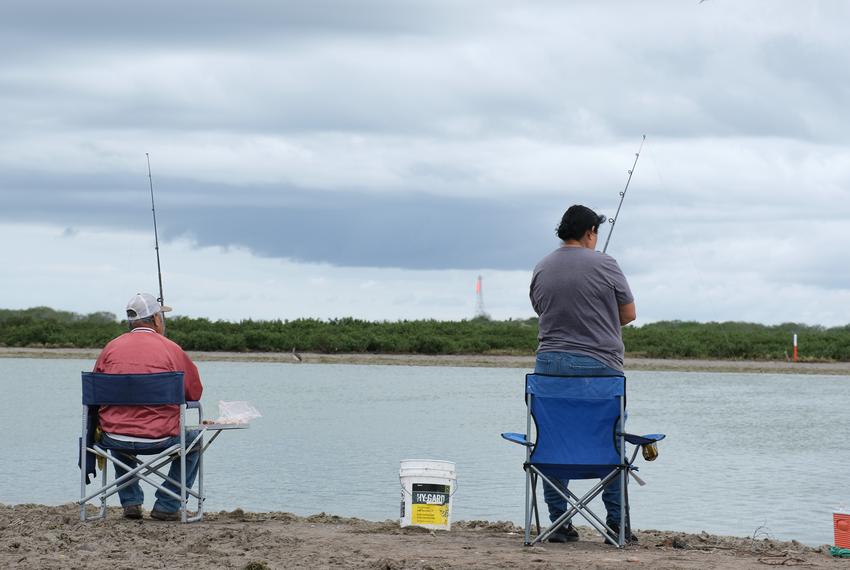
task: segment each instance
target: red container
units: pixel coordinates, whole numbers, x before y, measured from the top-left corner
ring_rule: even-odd
[[[850,514],[833,513],[834,533],[835,546],[842,548],[850,548]]]

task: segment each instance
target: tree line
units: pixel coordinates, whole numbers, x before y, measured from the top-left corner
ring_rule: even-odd
[[[413,321],[374,322],[351,318],[330,319],[212,321],[202,318],[174,317],[167,320],[168,336],[189,351],[284,352],[292,351],[328,353],[467,354],[533,354],[537,344],[537,319],[499,321],[482,318],[458,321],[417,320]],[[673,358],[781,360],[790,356],[793,333],[798,334],[801,360],[850,361],[850,325],[830,328],[792,323],[771,326],[744,322],[716,322],[663,321],[622,329],[627,355],[640,357]],[[119,321],[113,313],[101,312],[84,315],[42,307],[21,310],[0,309],[0,347],[99,348],[127,329],[127,323]]]

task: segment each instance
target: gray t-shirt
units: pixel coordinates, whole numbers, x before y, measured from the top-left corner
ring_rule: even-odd
[[[619,318],[619,305],[631,304],[634,300],[626,279],[616,261],[606,254],[582,247],[560,247],[540,261],[535,267],[530,288],[531,303],[539,318],[538,352],[570,352],[594,357],[619,371],[623,370],[624,349]]]

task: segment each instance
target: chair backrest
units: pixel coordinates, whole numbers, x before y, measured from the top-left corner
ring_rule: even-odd
[[[565,466],[585,466],[592,469],[578,469],[589,477],[594,475],[593,468],[620,464],[621,460],[616,441],[620,416],[625,404],[625,376],[588,377],[584,376],[558,376],[529,373],[526,377],[526,397],[529,404],[529,411],[535,423],[537,435],[529,460],[534,465]]]
[[[86,406],[115,405],[151,405],[186,404],[183,379],[184,372],[169,372],[142,374],[111,374],[87,372],[82,372],[82,403]]]

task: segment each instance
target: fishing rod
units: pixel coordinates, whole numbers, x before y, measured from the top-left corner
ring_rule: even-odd
[[[624,190],[619,193],[620,197],[620,200],[614,217],[609,219],[611,226],[602,251],[604,253],[606,252],[612,235],[627,191],[635,169],[644,143],[647,136],[644,134],[639,148],[637,153],[635,153],[635,157],[632,169],[628,170],[628,178]]]
[[[146,153],[148,172],[151,201],[153,222],[155,241],[155,245],[159,290],[159,300],[160,305],[164,305],[164,296],[163,292],[161,268],[157,226],[155,206],[149,155],[150,154]],[[165,315],[161,312],[161,316],[163,320],[163,327],[165,320]]]

